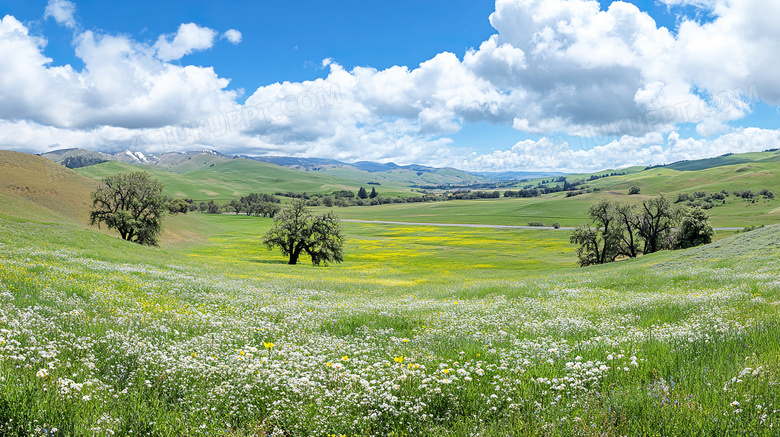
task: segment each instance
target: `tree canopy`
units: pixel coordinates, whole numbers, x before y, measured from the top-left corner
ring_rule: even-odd
[[[698,208],[692,210],[676,207],[665,195],[643,201],[640,205],[612,201],[604,199],[590,207],[588,211],[590,223],[575,229],[570,238],[571,243],[579,245],[578,256],[581,266],[611,262],[619,258],[634,258],[641,254],[649,254],[660,250],[685,248],[712,242],[713,229],[709,224],[706,212]]]
[[[331,212],[316,216],[305,206],[305,200],[297,199],[275,216],[273,228],[264,237],[263,243],[270,249],[279,247],[283,255],[288,257],[288,264],[293,265],[297,264],[299,257],[304,252],[310,256],[313,264],[318,265],[323,263],[343,261],[343,236],[338,217]]]
[[[694,208],[683,218],[678,231],[675,243],[675,248],[679,249],[683,249],[696,246],[703,244],[708,244],[712,242],[712,238],[714,234],[714,230],[709,221],[708,214],[702,208]]]
[[[122,239],[146,245],[156,245],[158,241],[158,236],[162,229],[162,222],[167,209],[167,205],[162,195],[163,186],[160,182],[150,178],[147,172],[140,171],[131,173],[122,173],[106,178],[92,194],[93,208],[90,214],[90,225],[103,223],[110,229],[117,229]]]

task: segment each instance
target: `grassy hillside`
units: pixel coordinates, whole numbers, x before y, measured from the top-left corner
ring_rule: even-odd
[[[91,201],[90,192],[98,185],[93,181],[47,159],[34,155],[8,151],[0,151],[0,200],[5,204],[0,213],[17,218],[46,221],[68,219],[83,224],[87,223]]]
[[[367,162],[348,164],[333,160],[302,159],[279,157],[270,161],[238,158],[246,167],[242,169],[250,173],[259,172],[277,173],[270,178],[278,180],[278,173],[290,180],[296,180],[304,184],[295,186],[307,187],[309,192],[319,193],[323,183],[359,187],[370,183],[384,185],[383,191],[396,194],[408,194],[410,186],[420,186],[464,183],[483,180],[482,178],[457,169],[449,168],[436,169],[422,166],[399,167],[394,164],[380,164]],[[136,165],[143,170],[153,169],[170,171],[181,174],[204,170],[219,173],[221,169],[212,167],[238,159],[210,150],[202,150],[145,155],[126,151],[115,154],[105,154],[82,149],[63,149],[41,154],[46,158],[61,164],[66,158],[75,157],[95,158]],[[287,171],[280,173],[279,168],[287,170],[297,170],[300,174]],[[305,176],[301,174],[317,174],[317,176]]]
[[[338,190],[346,189],[356,191],[359,187],[368,185],[358,183],[353,179],[331,175],[315,171],[300,171],[267,163],[238,158],[223,162],[210,164],[206,167],[180,174],[147,166],[136,166],[115,162],[108,162],[75,170],[81,174],[94,179],[101,179],[117,173],[144,170],[165,185],[165,195],[189,197],[197,201],[209,201],[226,202],[238,196],[246,195],[252,192],[264,193],[287,192],[329,193]],[[390,183],[379,188],[384,194],[394,196],[411,194],[410,190],[398,184]]]
[[[0,217],[19,222],[58,224],[63,223],[72,224],[86,232],[100,232],[110,235],[117,235],[106,228],[88,227],[91,204],[91,193],[97,186],[96,182],[60,165],[39,156],[15,152],[0,151]],[[190,244],[203,241],[205,230],[198,217],[192,216],[180,215],[167,217],[162,236],[162,243],[164,247]],[[122,167],[128,164],[112,163]]]
[[[728,165],[733,165],[751,163],[755,163],[776,162],[780,161],[780,151],[776,151],[736,154],[731,154],[713,158],[689,161],[683,161],[667,165],[662,167],[682,171],[693,171]]]
[[[518,435],[668,435],[775,436],[780,416],[773,406],[780,395],[779,286],[780,227],[768,227],[693,250],[660,253],[625,262],[585,269],[570,268],[563,233],[348,225],[345,263],[330,267],[286,266],[281,256],[262,247],[259,240],[271,220],[251,217],[199,215],[209,236],[207,243],[159,249],[136,246],[73,224],[22,223],[0,218],[0,307],[4,328],[0,336],[0,432],[6,435],[31,435],[55,428],[63,435],[329,435],[499,436]]]
[[[694,165],[698,161],[687,163],[692,167],[707,167],[700,170],[682,170],[660,167],[641,171],[637,168],[626,169],[627,175],[602,178],[586,183],[587,187],[599,191],[567,198],[564,192],[531,199],[506,198],[472,201],[454,201],[443,203],[396,204],[371,207],[337,209],[342,218],[452,223],[523,225],[532,222],[570,226],[581,224],[590,205],[605,197],[636,202],[664,193],[675,200],[680,193],[733,191],[747,189],[755,191],[767,188],[779,195],[773,200],[761,199],[754,203],[730,196],[724,205],[708,210],[714,225],[722,227],[735,227],[776,223],[780,218],[780,152],[763,152],[754,154],[732,155]],[[192,170],[180,173],[161,171],[154,167],[141,167],[163,182],[168,195],[190,197],[197,201],[225,202],[237,196],[255,192],[289,191],[315,193],[328,193],[340,189],[356,190],[370,181],[381,183],[377,188],[383,196],[405,196],[415,194],[408,187],[424,178],[431,178],[430,183],[441,183],[442,174],[424,173],[420,176],[405,169],[371,173],[347,168],[303,171],[245,159],[233,159],[223,162],[218,156],[213,163],[206,157],[193,158]],[[82,174],[96,180],[118,172],[136,170],[140,167],[111,162],[76,170]],[[641,195],[627,196],[628,189],[636,184],[641,190]],[[586,179],[591,175],[569,175],[570,180]],[[539,179],[518,186],[538,183]],[[594,173],[600,175],[611,171]]]
[[[197,153],[179,154],[171,153],[162,156],[155,166],[156,168],[171,171],[177,173],[185,173],[211,167],[217,164],[229,161],[233,158],[222,155],[217,155],[210,153]],[[140,167],[141,170],[146,167]]]
[[[567,198],[563,192],[530,199],[505,198],[418,204],[386,205],[376,206],[371,209],[353,208],[338,210],[342,218],[365,219],[380,217],[384,220],[391,220],[448,223],[465,223],[523,225],[533,221],[540,221],[548,225],[558,222],[564,226],[578,225],[583,223],[588,207],[602,198],[607,198],[638,203],[649,197],[665,194],[675,201],[679,193],[734,191],[747,189],[757,191],[766,188],[774,191],[777,196],[772,200],[762,199],[754,203],[737,198],[731,195],[726,199],[726,204],[707,210],[714,225],[725,227],[755,225],[776,223],[780,221],[780,160],[769,159],[774,152],[759,154],[760,162],[718,166],[702,170],[682,171],[665,168],[655,168],[620,176],[602,178],[585,184],[592,189],[596,187],[599,191]],[[635,185],[641,188],[640,195],[627,196],[629,188]],[[586,179],[589,175],[570,176],[571,180]]]

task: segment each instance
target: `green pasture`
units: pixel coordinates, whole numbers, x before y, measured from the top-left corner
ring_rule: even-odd
[[[183,241],[165,241],[162,248],[143,247],[59,220],[40,221],[0,218],[0,430],[5,435],[78,435],[112,435],[471,436],[774,435],[778,422],[778,319],[780,231],[774,226],[723,239],[711,245],[683,251],[665,252],[594,268],[576,269],[568,232],[346,224],[345,262],[331,266],[287,265],[277,252],[265,249],[259,241],[271,220],[244,216],[196,214],[169,218],[169,229],[191,228],[195,236]]]
[[[261,162],[237,158],[210,166],[183,173],[176,173],[147,166],[137,166],[116,162],[108,162],[75,170],[81,174],[92,179],[101,179],[122,172],[145,170],[154,178],[161,181],[165,187],[164,194],[174,197],[189,197],[198,202],[213,200],[220,203],[226,203],[233,199],[253,192],[273,194],[278,191],[284,192],[331,193],[336,190],[350,190],[357,192],[360,186],[368,187],[367,182],[338,176],[315,171],[301,171]],[[392,183],[376,187],[380,192],[389,196],[410,195],[410,190],[398,184]]]
[[[332,265],[325,269],[312,266],[305,259],[297,266],[288,266],[278,250],[268,250],[262,243],[262,235],[271,227],[272,219],[241,216],[215,215],[202,214],[202,218],[213,230],[205,245],[186,249],[182,252],[203,264],[219,266],[242,277],[253,277],[271,281],[293,279],[296,284],[308,283],[307,287],[354,290],[368,290],[379,287],[383,290],[407,289],[411,287],[445,287],[452,283],[467,284],[483,281],[506,280],[513,277],[545,275],[553,269],[572,268],[577,265],[575,246],[569,244],[569,233],[563,231],[506,230],[482,228],[431,227],[343,223],[346,238],[344,263]]]
[[[261,243],[272,219],[232,215],[189,214],[167,217],[160,247],[145,247],[122,241],[112,231],[87,227],[75,215],[66,217],[12,189],[0,192],[0,436],[78,436],[140,435],[159,436],[566,436],[776,436],[780,421],[780,304],[780,226],[774,225],[743,233],[718,232],[715,243],[686,250],[662,252],[605,265],[578,268],[568,231],[344,223],[344,263],[314,267],[304,257],[296,267]],[[402,204],[334,209],[343,218],[426,222],[524,225],[532,221],[569,226],[584,223],[587,207],[602,196],[635,202],[659,192],[777,187],[770,155],[759,160],[686,171],[663,168],[595,181],[602,191],[581,196]],[[291,179],[279,172],[246,177],[244,164],[235,160],[180,175],[148,169],[167,186],[167,194],[228,200],[238,193],[332,189],[335,177]],[[740,203],[732,195],[725,206],[708,210],[716,227],[776,223],[778,200]],[[79,170],[95,179],[138,167],[107,163]],[[638,197],[624,194],[633,183],[643,187]]]

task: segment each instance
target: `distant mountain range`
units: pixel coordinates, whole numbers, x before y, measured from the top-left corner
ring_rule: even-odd
[[[158,154],[148,154],[126,150],[113,154],[93,151],[77,148],[53,150],[39,155],[58,163],[64,163],[70,158],[81,158],[85,160],[116,161],[132,164],[161,166],[165,167],[192,157],[202,155],[223,157],[227,159],[233,158],[212,150],[200,150],[184,152],[170,152]]]
[[[176,172],[185,172],[238,158],[242,158],[305,171],[336,171],[340,169],[352,169],[371,173],[404,171],[408,172],[446,174],[455,178],[451,183],[476,182],[491,180],[507,181],[562,175],[565,173],[549,172],[471,172],[450,168],[438,168],[415,164],[407,165],[398,165],[394,163],[381,163],[366,161],[350,163],[324,158],[308,158],[277,156],[262,156],[228,155],[212,150],[198,150],[183,152],[168,152],[159,154],[136,152],[127,150],[112,154],[76,148],[56,150],[39,155],[72,168],[82,167],[105,161],[116,161],[137,165],[149,165]]]

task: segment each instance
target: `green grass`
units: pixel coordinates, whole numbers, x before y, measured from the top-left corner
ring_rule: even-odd
[[[141,247],[79,224],[9,190],[0,193],[0,435],[52,435],[406,436],[775,436],[780,425],[780,341],[780,227],[775,225],[728,237],[724,232],[714,244],[682,251],[663,252],[606,265],[576,268],[575,246],[568,244],[569,232],[345,223],[345,262],[325,267],[314,267],[305,259],[295,266],[261,244],[271,219],[229,215],[191,214],[167,218],[162,248]],[[676,186],[679,170],[654,169],[595,182],[605,184],[601,193],[570,198],[504,199],[337,209],[342,217],[430,222],[525,224],[529,221],[578,225],[592,200],[641,181],[643,194],[631,200]],[[677,187],[714,187],[732,177],[754,190],[773,185],[771,161],[756,174],[726,166],[687,172]],[[716,224],[749,224],[771,219],[773,203],[738,205],[712,209]],[[250,189],[240,165],[211,180],[201,173],[203,190]],[[167,172],[173,190],[191,190],[195,181]],[[112,163],[90,168],[95,178],[126,168]]]
[[[213,232],[208,244],[186,251],[188,255],[206,264],[219,265],[242,276],[262,278],[271,282],[281,277],[285,281],[291,281],[290,271],[296,272],[294,282],[299,287],[323,287],[357,291],[380,287],[384,290],[395,289],[407,289],[412,286],[430,286],[445,287],[452,283],[466,284],[474,281],[504,280],[508,272],[535,272],[539,275],[545,275],[553,269],[576,266],[576,253],[568,241],[568,232],[549,232],[471,228],[429,227],[344,223],[346,238],[344,262],[321,270],[305,262],[293,267],[288,266],[278,250],[270,251],[262,245],[262,235],[271,227],[272,219],[241,216],[215,215],[201,215]]]
[[[532,222],[540,222],[548,226],[558,223],[562,226],[578,226],[587,222],[587,209],[602,198],[633,202],[639,202],[650,197],[645,195],[637,196],[617,195],[610,193],[598,192],[569,198],[559,194],[529,199],[506,198],[422,203],[393,204],[364,207],[336,208],[335,210],[342,218],[368,220],[383,220],[407,222],[487,224],[498,225],[527,225]],[[757,203],[751,203],[729,196],[726,205],[707,210],[711,223],[717,227],[741,227],[745,226],[777,223],[780,219],[780,199],[762,200]]]
[[[75,169],[79,174],[95,179],[101,179],[117,173],[144,170],[164,184],[164,194],[176,197],[189,197],[198,202],[212,200],[223,203],[252,192],[273,194],[278,191],[284,192],[331,193],[336,190],[351,190],[355,192],[362,186],[373,179],[384,179],[384,173],[380,173],[375,177],[365,171],[366,178],[361,178],[355,174],[344,174],[313,171],[302,171],[257,161],[238,158],[203,167],[195,166],[192,171],[181,173],[163,170],[148,166],[137,166],[116,162],[108,162],[92,166]],[[411,194],[410,188],[400,182],[391,179],[376,188],[384,195],[393,196],[407,196]],[[404,178],[393,178],[400,181]]]
[[[287,266],[279,254],[259,244],[271,221],[259,217],[195,215],[170,219],[191,226],[206,238],[154,248],[142,247],[65,222],[40,223],[0,218],[0,378],[0,429],[4,435],[40,435],[56,426],[62,435],[266,435],[422,435],[426,436],[587,435],[774,435],[778,420],[778,319],[780,227],[768,227],[687,251],[665,252],[609,265],[578,269],[567,232],[345,224],[347,243],[344,263],[327,267]]]

